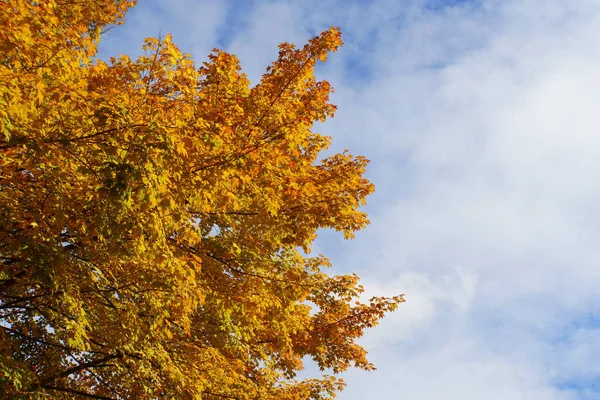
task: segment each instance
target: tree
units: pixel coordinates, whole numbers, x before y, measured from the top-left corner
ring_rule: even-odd
[[[318,160],[319,152],[327,147],[331,139],[310,131],[313,123],[332,116],[336,108],[327,101],[331,90],[327,82],[314,80],[314,66],[342,44],[338,29],[327,30],[300,49],[286,43],[257,86],[251,87],[235,56],[215,50],[198,69],[187,55],[180,52],[169,37],[146,39],[145,54],[135,61],[124,55],[107,63],[93,59],[102,29],[119,22],[133,2],[122,0],[45,0],[40,2],[0,1],[0,237],[0,394],[1,398],[194,399],[329,399],[344,385],[334,376],[299,381],[294,378],[305,356],[313,359],[321,369],[337,373],[351,366],[373,369],[356,338],[404,300],[400,297],[356,301],[362,290],[357,275],[330,276],[323,271],[330,264],[325,257],[308,255],[318,228],[332,228],[349,237],[369,222],[359,207],[374,187],[363,176],[368,160],[345,153]]]

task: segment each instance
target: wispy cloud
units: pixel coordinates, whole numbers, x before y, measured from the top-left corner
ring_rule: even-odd
[[[128,24],[114,32],[103,52],[135,52],[145,35],[173,32],[179,45],[201,62],[212,47],[221,46],[237,54],[254,82],[277,53],[276,45],[283,40],[300,44],[328,25],[341,25],[347,45],[318,72],[333,83],[339,111],[335,119],[317,128],[334,137],[335,149],[348,148],[373,160],[368,174],[378,187],[367,208],[373,224],[349,244],[333,234],[323,233],[318,246],[335,261],[335,271],[355,271],[364,277],[369,293],[406,293],[408,302],[363,339],[379,369],[371,374],[353,371],[345,375],[349,386],[340,399],[393,398],[420,399],[582,399],[599,397],[600,370],[595,362],[600,352],[599,312],[600,258],[598,247],[600,228],[600,112],[600,3],[594,0],[470,1],[251,1],[143,1],[129,16]]]

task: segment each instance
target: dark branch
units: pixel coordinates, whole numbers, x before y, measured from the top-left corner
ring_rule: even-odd
[[[91,368],[103,366],[106,362],[120,357],[117,355],[109,355],[103,358],[85,363],[82,363],[78,365],[68,369],[58,374],[46,378],[42,381],[44,385],[45,384],[59,378],[63,378],[76,373],[83,370]]]
[[[44,384],[39,387],[48,390],[58,391],[88,398],[104,400],[117,400],[114,398],[105,396],[97,395],[90,393],[74,389],[55,386],[47,384]]]

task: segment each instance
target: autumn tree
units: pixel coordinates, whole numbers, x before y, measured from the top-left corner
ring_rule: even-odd
[[[304,357],[312,358],[321,369],[338,373],[352,366],[372,369],[356,339],[403,300],[399,297],[357,301],[362,290],[356,275],[333,276],[324,272],[329,263],[324,256],[309,256],[318,228],[336,229],[348,238],[369,222],[359,207],[374,187],[362,176],[368,160],[345,153],[319,160],[319,153],[329,145],[330,138],[311,131],[312,124],[332,116],[336,108],[327,101],[331,90],[327,82],[314,80],[314,66],[341,45],[339,30],[331,28],[298,49],[282,43],[278,59],[270,65],[258,84],[251,87],[235,56],[215,50],[199,68],[166,37],[146,39],[144,55],[134,61],[125,55],[106,62],[93,60],[102,29],[119,22],[133,2],[124,0],[5,0],[0,2],[0,311],[0,397],[8,399],[159,399],[332,399],[343,384],[335,375],[296,381]]]

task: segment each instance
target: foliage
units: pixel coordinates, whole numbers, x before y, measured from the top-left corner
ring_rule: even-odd
[[[135,61],[124,55],[107,63],[93,60],[102,29],[120,22],[132,0],[46,0],[38,2],[4,0],[0,2],[0,244],[0,394],[1,398],[196,399],[329,399],[344,385],[338,378],[324,375],[321,379],[295,380],[305,356],[313,358],[320,368],[340,372],[351,366],[372,369],[356,339],[387,312],[396,308],[403,298],[374,298],[364,305],[356,301],[362,290],[356,275],[330,276],[322,271],[330,263],[322,256],[306,256],[319,228],[333,228],[348,237],[368,223],[365,213],[357,210],[374,187],[362,177],[368,160],[343,153],[318,161],[319,152],[328,147],[330,138],[311,132],[312,123],[332,116],[336,108],[328,102],[330,84],[314,79],[314,65],[341,44],[339,30],[331,28],[300,49],[282,43],[278,57],[257,85],[251,88],[235,56],[216,50],[199,69],[168,37],[146,39],[145,54]]]

